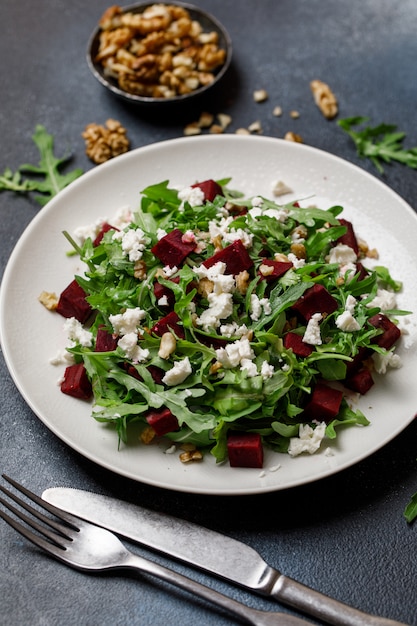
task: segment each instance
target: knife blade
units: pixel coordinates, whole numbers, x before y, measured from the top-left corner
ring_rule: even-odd
[[[365,613],[312,589],[284,575],[265,561],[259,553],[245,543],[185,520],[104,495],[72,488],[56,487],[47,489],[41,494],[44,500],[72,514],[112,531],[116,534],[217,576],[233,583],[274,599],[334,626],[407,626],[396,621]]]

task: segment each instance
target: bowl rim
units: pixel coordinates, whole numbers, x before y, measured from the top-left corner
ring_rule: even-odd
[[[219,83],[229,68],[231,63],[233,47],[231,38],[227,30],[224,26],[214,15],[202,8],[186,2],[165,0],[157,0],[132,4],[125,7],[121,7],[124,14],[129,12],[138,13],[143,12],[146,8],[156,4],[169,5],[173,5],[181,7],[204,17],[208,21],[212,22],[213,26],[224,39],[224,46],[226,53],[226,57],[225,61],[215,76],[214,80],[207,85],[202,86],[189,93],[166,98],[160,97],[144,96],[133,94],[123,90],[114,83],[110,82],[99,69],[99,65],[94,62],[92,55],[92,50],[98,39],[101,29],[98,24],[89,37],[86,56],[88,67],[96,79],[111,92],[129,102],[141,104],[170,104],[179,103],[187,101],[191,98],[199,96]]]

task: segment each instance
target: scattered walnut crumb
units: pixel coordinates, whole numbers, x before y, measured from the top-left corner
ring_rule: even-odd
[[[208,128],[213,124],[214,120],[214,116],[212,113],[206,112],[202,112],[199,119],[197,123],[200,128]]]
[[[223,129],[224,130],[231,124],[232,120],[231,116],[227,114],[223,113],[219,113],[217,116],[220,125]]]
[[[272,112],[272,114],[276,117],[280,117],[282,115],[283,111],[281,106],[275,106]]]
[[[300,113],[296,110],[292,110],[291,112],[290,110],[290,117],[293,119],[298,119],[300,117]]]
[[[290,131],[285,134],[284,139],[288,141],[291,141],[299,143],[303,143],[303,140],[301,136],[291,131]]]
[[[154,439],[156,435],[155,431],[151,426],[147,426],[141,433],[140,436],[140,440],[143,444],[147,445],[151,443]]]
[[[258,120],[249,125],[248,129],[250,133],[262,133],[262,126],[260,121]]]
[[[57,310],[56,309],[58,304],[58,300],[59,300],[56,294],[50,292],[42,291],[38,298],[39,302],[47,309],[51,311]]]
[[[332,119],[338,114],[338,102],[333,92],[327,84],[319,80],[314,80],[310,82],[310,87],[316,104],[324,116],[328,119]]]
[[[184,135],[187,136],[193,136],[198,135],[202,133],[202,130],[198,123],[199,122],[193,122],[188,124],[187,124],[184,129]]]
[[[276,198],[277,197],[288,194],[293,192],[293,190],[284,183],[284,182],[280,180],[278,181],[277,181],[273,188],[273,194]]]
[[[179,456],[180,461],[185,464],[197,461],[201,461],[203,458],[201,451],[197,450],[193,450],[195,451],[190,451],[182,452]]]
[[[238,128],[235,132],[235,134],[242,135],[248,135],[252,134],[250,132],[247,128]]]
[[[219,124],[214,124],[210,127],[209,132],[212,134],[221,134],[224,132],[224,128]]]
[[[295,242],[291,244],[290,249],[293,254],[299,259],[306,259],[306,249],[303,243]]]
[[[88,124],[82,134],[86,144],[86,154],[94,163],[99,164],[128,151],[130,147],[130,143],[128,138],[126,129],[117,120],[109,119],[105,122],[105,126],[94,123]]]
[[[264,89],[254,90],[253,97],[254,101],[259,103],[267,100],[269,96],[267,91]]]

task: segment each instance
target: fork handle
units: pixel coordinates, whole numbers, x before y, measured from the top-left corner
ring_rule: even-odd
[[[245,622],[254,626],[308,626],[309,623],[302,619],[285,613],[277,612],[260,611],[249,607],[202,584],[179,573],[141,557],[130,552],[120,567],[146,573],[172,584],[213,604],[225,609]]]
[[[278,577],[273,587],[269,593],[270,596],[288,605],[296,608],[310,615],[318,618],[324,622],[336,626],[406,626],[405,624],[389,619],[365,613],[327,596],[281,574]]]

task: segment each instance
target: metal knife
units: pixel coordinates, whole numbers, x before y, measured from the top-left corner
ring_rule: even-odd
[[[49,488],[43,492],[42,497],[48,502],[70,513],[110,530],[119,535],[184,562],[188,565],[198,568],[258,593],[272,598],[332,625],[339,626],[407,626],[399,622],[368,614],[335,600],[284,575],[267,564],[261,556],[251,547],[239,541],[188,521],[154,511],[110,497],[72,488]]]

